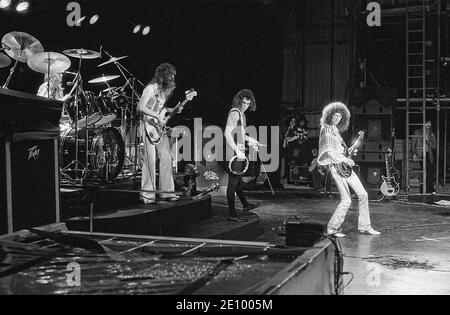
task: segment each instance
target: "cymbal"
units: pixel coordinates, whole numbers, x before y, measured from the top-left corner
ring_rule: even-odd
[[[9,66],[11,63],[11,59],[6,56],[5,54],[1,53],[0,54],[0,68],[3,68]]]
[[[116,87],[110,87],[108,88],[107,88],[101,91],[102,92],[108,92],[113,91],[118,88]]]
[[[50,69],[50,73],[59,73],[63,72],[68,69],[71,65],[69,58],[60,53],[52,52],[44,52],[37,54],[33,55],[28,61],[28,66],[33,70],[40,73],[47,73]]]
[[[130,56],[123,56],[119,57],[113,57],[111,58],[107,61],[97,66],[99,67],[103,66],[107,64],[112,63],[125,58],[127,58]]]
[[[40,53],[44,51],[42,44],[34,37],[26,33],[14,31],[9,33],[4,36],[2,40],[2,44],[5,48],[5,52],[12,58],[21,62],[27,62],[31,56],[35,54]]]
[[[63,51],[64,54],[70,57],[86,59],[93,59],[100,58],[100,53],[95,51],[89,50],[87,50],[82,48],[80,49],[68,49]]]
[[[110,81],[116,79],[120,77],[120,75],[112,75],[108,76],[104,76],[93,79],[87,82],[90,83],[104,83],[108,81]]]

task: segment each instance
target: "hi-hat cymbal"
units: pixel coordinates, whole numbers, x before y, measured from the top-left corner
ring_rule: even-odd
[[[2,40],[2,44],[5,49],[5,52],[12,58],[21,62],[27,62],[31,56],[35,54],[40,53],[44,51],[42,44],[35,38],[27,33],[14,31],[9,33],[4,36]]]
[[[119,57],[113,57],[111,58],[107,61],[97,66],[100,67],[106,65],[110,63],[112,63],[125,58],[127,58],[130,56],[123,56]]]
[[[11,63],[11,59],[6,56],[5,54],[1,53],[0,54],[0,68],[3,68],[9,66]]]
[[[108,76],[104,76],[93,79],[87,82],[90,83],[104,83],[108,81],[110,81],[116,79],[120,77],[120,75],[112,75]]]
[[[50,73],[59,73],[63,72],[68,69],[71,65],[69,58],[60,53],[52,52],[44,52],[37,54],[33,55],[28,61],[28,66],[33,70],[40,73],[46,73],[50,71]]]
[[[63,51],[64,54],[71,57],[85,59],[93,59],[100,58],[100,53],[95,51],[85,49],[81,48],[82,49],[68,49]]]
[[[104,92],[108,92],[113,91],[119,88],[115,87],[110,87],[108,88],[107,88],[101,91],[103,93]]]

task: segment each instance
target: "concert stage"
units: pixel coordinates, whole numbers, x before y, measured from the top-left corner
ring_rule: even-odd
[[[7,236],[0,237],[0,244],[10,259],[0,266],[0,294],[110,294],[245,295],[304,294],[334,294],[342,283],[339,273],[335,279],[336,268],[341,268],[342,264],[337,264],[336,249],[329,240],[320,241],[312,248],[280,247],[264,242],[251,242],[199,239],[75,232],[67,231],[63,224],[46,227],[47,232],[37,231],[25,231]],[[79,276],[69,281],[67,275],[69,265],[79,271]]]
[[[259,220],[256,214],[247,216],[248,222],[231,222],[227,220],[228,212],[227,206],[222,204],[212,204],[211,194],[197,199],[183,195],[179,201],[160,201],[156,204],[144,205],[139,201],[133,181],[121,182],[109,186],[88,188],[79,187],[72,188],[68,187],[61,189],[62,219],[70,230],[81,231],[90,231],[90,203],[92,202],[93,212],[92,231],[97,232],[143,235],[151,235],[238,240],[253,240],[258,237],[264,232],[259,224]]]

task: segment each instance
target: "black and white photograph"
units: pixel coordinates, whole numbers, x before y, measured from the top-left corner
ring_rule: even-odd
[[[277,311],[287,304],[277,296],[358,295],[450,295],[450,144],[450,0],[0,0],[0,295],[134,295],[171,296],[163,303],[167,310],[197,312],[230,311]]]

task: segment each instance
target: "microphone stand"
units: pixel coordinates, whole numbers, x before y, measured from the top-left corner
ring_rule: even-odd
[[[75,113],[76,111],[75,118],[75,181],[79,180],[78,175],[78,164],[80,163],[78,159],[79,158],[78,129],[79,101],[79,94],[81,90],[82,83],[81,70],[82,59],[82,55],[80,54],[79,59],[80,59],[78,68],[78,72],[76,78],[76,83],[75,83],[77,86],[75,92],[74,100],[75,104]],[[86,140],[86,155],[88,154],[87,151],[88,145],[87,138]],[[86,120],[87,122],[87,118],[86,116]]]
[[[9,86],[10,80],[11,80],[16,68],[20,58],[21,58],[22,55],[24,50],[22,49],[21,49],[17,58],[15,61],[14,65],[11,69],[6,81],[2,87],[5,89],[8,89],[8,84]]]

